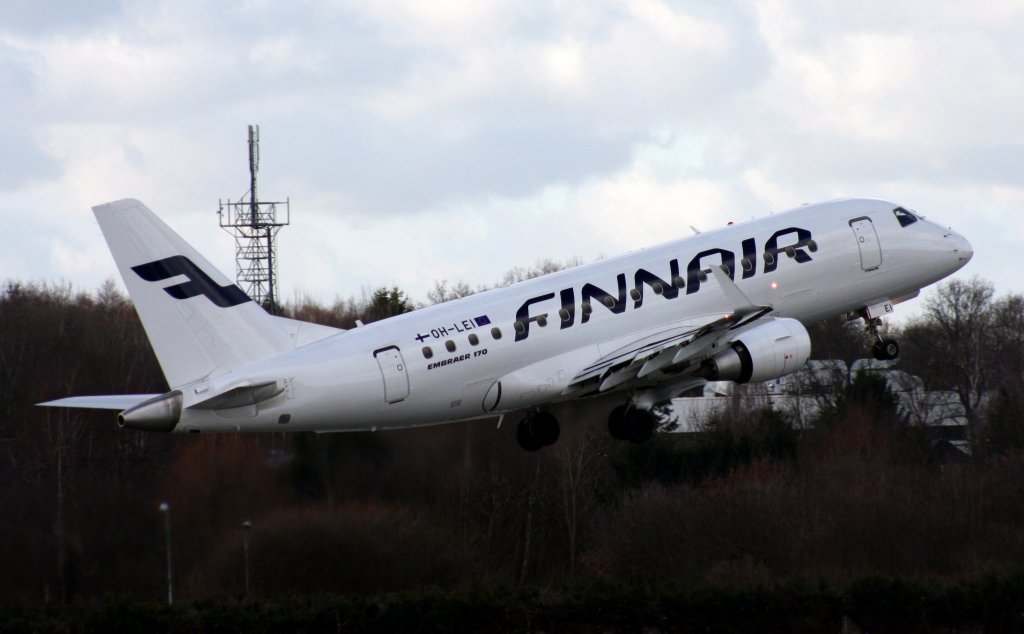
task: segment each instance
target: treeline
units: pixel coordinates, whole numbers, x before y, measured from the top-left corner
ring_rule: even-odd
[[[558,406],[564,435],[556,445],[532,455],[517,448],[512,416],[498,429],[481,422],[385,433],[163,436],[115,429],[112,413],[45,409],[33,404],[71,394],[161,392],[167,389],[131,304],[109,284],[93,295],[63,287],[9,283],[0,296],[0,564],[0,604],[90,603],[111,595],[156,602],[167,595],[165,524],[159,505],[168,502],[175,597],[184,601],[336,593],[349,596],[434,589],[466,593],[498,588],[540,588],[553,593],[614,582],[639,592],[710,585],[758,589],[796,578],[841,589],[873,576],[970,583],[991,574],[1004,579],[1024,566],[1024,423],[1021,414],[1024,303],[1018,295],[997,298],[986,281],[950,282],[928,297],[923,315],[895,334],[905,342],[902,366],[923,377],[932,389],[952,389],[969,401],[974,454],[963,465],[935,463],[926,434],[902,420],[888,387],[869,374],[840,385],[815,427],[805,430],[774,411],[729,409],[696,435],[658,434],[644,445],[615,442],[604,429],[607,413],[618,401],[577,401]],[[391,288],[325,308],[307,300],[283,308],[294,317],[345,327],[413,309],[402,290]],[[812,328],[818,357],[851,359],[862,356],[868,342],[856,322],[832,321]],[[248,594],[244,541],[250,539]]]
[[[435,588],[380,596],[322,595],[265,599],[191,602],[170,607],[160,603],[107,600],[85,605],[0,608],[0,634],[31,631],[36,633],[95,632],[242,632],[255,634],[277,632],[339,631],[354,634],[464,631],[484,634],[522,631],[703,633],[710,632],[757,633],[823,632],[924,633],[1018,633],[1024,626],[1020,597],[1024,595],[1024,575],[966,583],[928,583],[872,577],[838,590],[823,584],[793,582],[763,586],[714,586],[657,588],[650,591],[613,583],[585,583],[551,592],[527,588],[477,588],[461,591],[446,591]]]

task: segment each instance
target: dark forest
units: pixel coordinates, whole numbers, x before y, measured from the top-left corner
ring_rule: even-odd
[[[165,601],[167,589],[164,517],[158,505],[169,504],[175,601],[263,599],[299,595],[369,596],[421,590],[471,592],[501,588],[556,592],[613,583],[639,592],[709,586],[765,587],[796,580],[842,588],[871,577],[962,584],[1014,575],[1024,565],[1024,296],[998,296],[985,280],[951,281],[926,294],[922,314],[890,332],[905,344],[899,367],[923,379],[929,389],[955,391],[968,423],[970,455],[952,464],[936,458],[928,430],[906,424],[885,381],[864,374],[833,390],[814,425],[801,427],[775,411],[732,408],[694,434],[660,433],[641,446],[613,440],[606,431],[607,402],[586,400],[557,406],[564,433],[558,444],[532,455],[517,448],[513,415],[498,429],[491,423],[455,424],[415,430],[347,434],[165,435],[119,430],[111,413],[39,408],[34,403],[73,394],[161,392],[167,389],[133,308],[111,282],[92,294],[61,286],[8,282],[0,298],[0,605],[89,604],[111,597],[148,602]],[[306,299],[282,308],[288,316],[343,327],[413,309],[401,289],[381,289],[365,299],[322,306]],[[869,343],[859,323],[836,319],[810,327],[816,358],[853,360],[864,356]],[[468,291],[439,284],[430,299],[441,302]],[[251,539],[247,590],[244,539]]]

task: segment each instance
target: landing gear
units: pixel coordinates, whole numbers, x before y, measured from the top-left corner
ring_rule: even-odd
[[[616,440],[627,440],[637,444],[642,443],[649,439],[655,430],[657,421],[652,413],[648,410],[636,409],[626,405],[622,405],[613,409],[609,416],[608,423],[609,432]]]
[[[899,357],[900,347],[897,341],[893,339],[879,339],[873,346],[872,351],[875,359],[885,361],[894,360]]]
[[[556,418],[551,414],[545,411],[537,411],[518,423],[516,431],[517,441],[522,448],[529,452],[535,452],[556,442],[560,436],[560,427]]]
[[[612,410],[609,415],[608,422],[608,428],[612,437],[617,440],[629,440],[625,428],[625,419],[628,408],[626,405],[620,405]]]
[[[895,339],[887,338],[883,338],[880,333],[879,328],[881,324],[881,319],[868,317],[866,312],[862,312],[862,316],[866,323],[866,330],[876,341],[872,348],[873,357],[877,360],[884,361],[888,361],[897,359],[900,353],[900,347],[898,343]]]

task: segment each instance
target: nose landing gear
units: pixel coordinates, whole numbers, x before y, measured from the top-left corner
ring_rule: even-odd
[[[897,341],[893,339],[884,339],[880,338],[873,346],[872,351],[875,359],[885,361],[897,359],[900,353],[900,347]]]
[[[880,318],[869,318],[866,313],[861,314],[866,323],[866,330],[876,340],[872,347],[872,352],[874,359],[882,361],[888,361],[898,359],[900,352],[900,345],[895,339],[889,338],[883,338],[880,333],[879,328],[882,322]]]

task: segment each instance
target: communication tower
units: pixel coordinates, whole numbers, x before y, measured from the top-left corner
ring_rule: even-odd
[[[236,254],[236,279],[239,286],[251,298],[272,313],[277,311],[277,267],[276,238],[281,227],[290,224],[290,200],[271,202],[259,201],[257,195],[257,175],[259,167],[259,126],[248,125],[250,181],[250,190],[235,203],[229,199],[220,201],[218,214],[220,226],[234,237]]]

